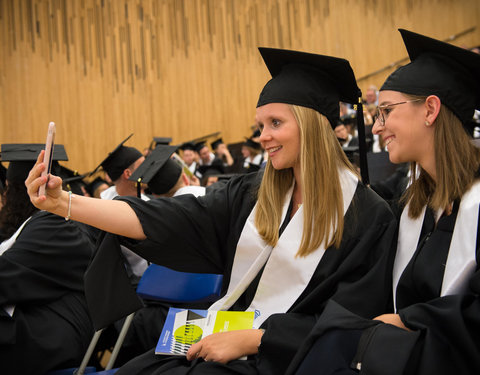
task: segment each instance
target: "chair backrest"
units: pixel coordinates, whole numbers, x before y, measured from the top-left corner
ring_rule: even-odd
[[[192,273],[176,271],[156,264],[151,264],[144,273],[137,287],[137,294],[141,297],[145,299],[155,300],[169,302],[212,302],[216,300],[220,297],[222,286],[223,275],[215,274]]]
[[[163,266],[151,264],[145,271],[140,280],[136,292],[140,297],[149,300],[168,302],[212,302],[220,298],[222,287],[223,275],[215,274],[211,274],[191,273],[176,271]],[[133,318],[134,312],[126,318],[114,347],[109,361],[104,371],[96,373],[95,368],[85,367],[89,361],[100,335],[102,330],[96,332],[94,336],[79,368],[75,368],[49,372],[48,375],[95,374],[112,374],[118,369],[113,369],[113,366],[124,339],[124,338]]]

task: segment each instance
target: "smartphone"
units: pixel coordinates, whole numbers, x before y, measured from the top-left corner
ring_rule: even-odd
[[[42,172],[41,176],[49,176],[51,169],[53,158],[54,143],[56,131],[56,127],[54,122],[50,122],[48,128],[47,137],[45,145],[45,150],[43,162],[46,164],[46,169]],[[40,186],[37,196],[46,195],[46,183]]]

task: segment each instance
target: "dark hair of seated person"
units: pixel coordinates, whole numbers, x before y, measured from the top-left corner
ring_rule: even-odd
[[[23,222],[35,212],[39,210],[31,204],[25,186],[22,182],[9,182],[5,189],[2,197],[3,205],[2,209],[0,211],[0,242],[11,237]]]

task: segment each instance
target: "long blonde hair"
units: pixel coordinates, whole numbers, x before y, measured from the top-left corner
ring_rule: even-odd
[[[412,218],[418,218],[427,202],[433,210],[445,209],[456,199],[460,198],[472,185],[480,165],[480,150],[471,143],[470,137],[464,129],[460,120],[443,104],[435,121],[434,145],[436,176],[436,182],[415,162],[411,162],[411,184],[401,199],[403,203],[410,202],[408,214]],[[423,96],[405,95],[410,99],[427,99]],[[415,179],[417,168],[421,169],[419,175]]]
[[[327,248],[333,245],[338,248],[342,238],[344,225],[343,210],[343,198],[338,171],[338,167],[344,167],[356,173],[342,149],[327,118],[313,109],[294,105],[289,105],[300,129],[300,152],[301,182],[303,198],[304,226],[301,243],[296,256],[306,256],[317,249],[323,242]],[[255,219],[255,225],[259,233],[266,243],[272,246],[276,245],[278,241],[281,222],[283,201],[294,180],[293,169],[275,170],[272,164],[268,161],[258,193],[257,209]],[[330,234],[331,229],[336,227],[335,233]]]

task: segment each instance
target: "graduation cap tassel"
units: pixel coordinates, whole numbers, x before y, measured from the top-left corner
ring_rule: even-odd
[[[367,156],[367,152],[365,132],[365,128],[363,110],[362,98],[361,92],[359,92],[358,99],[358,104],[355,106],[356,108],[357,124],[359,140],[359,149],[360,165],[360,169],[362,181],[366,186],[369,186],[369,178]]]
[[[140,198],[141,198],[141,183],[142,179],[140,178],[139,177],[136,183],[137,191],[137,197]]]

